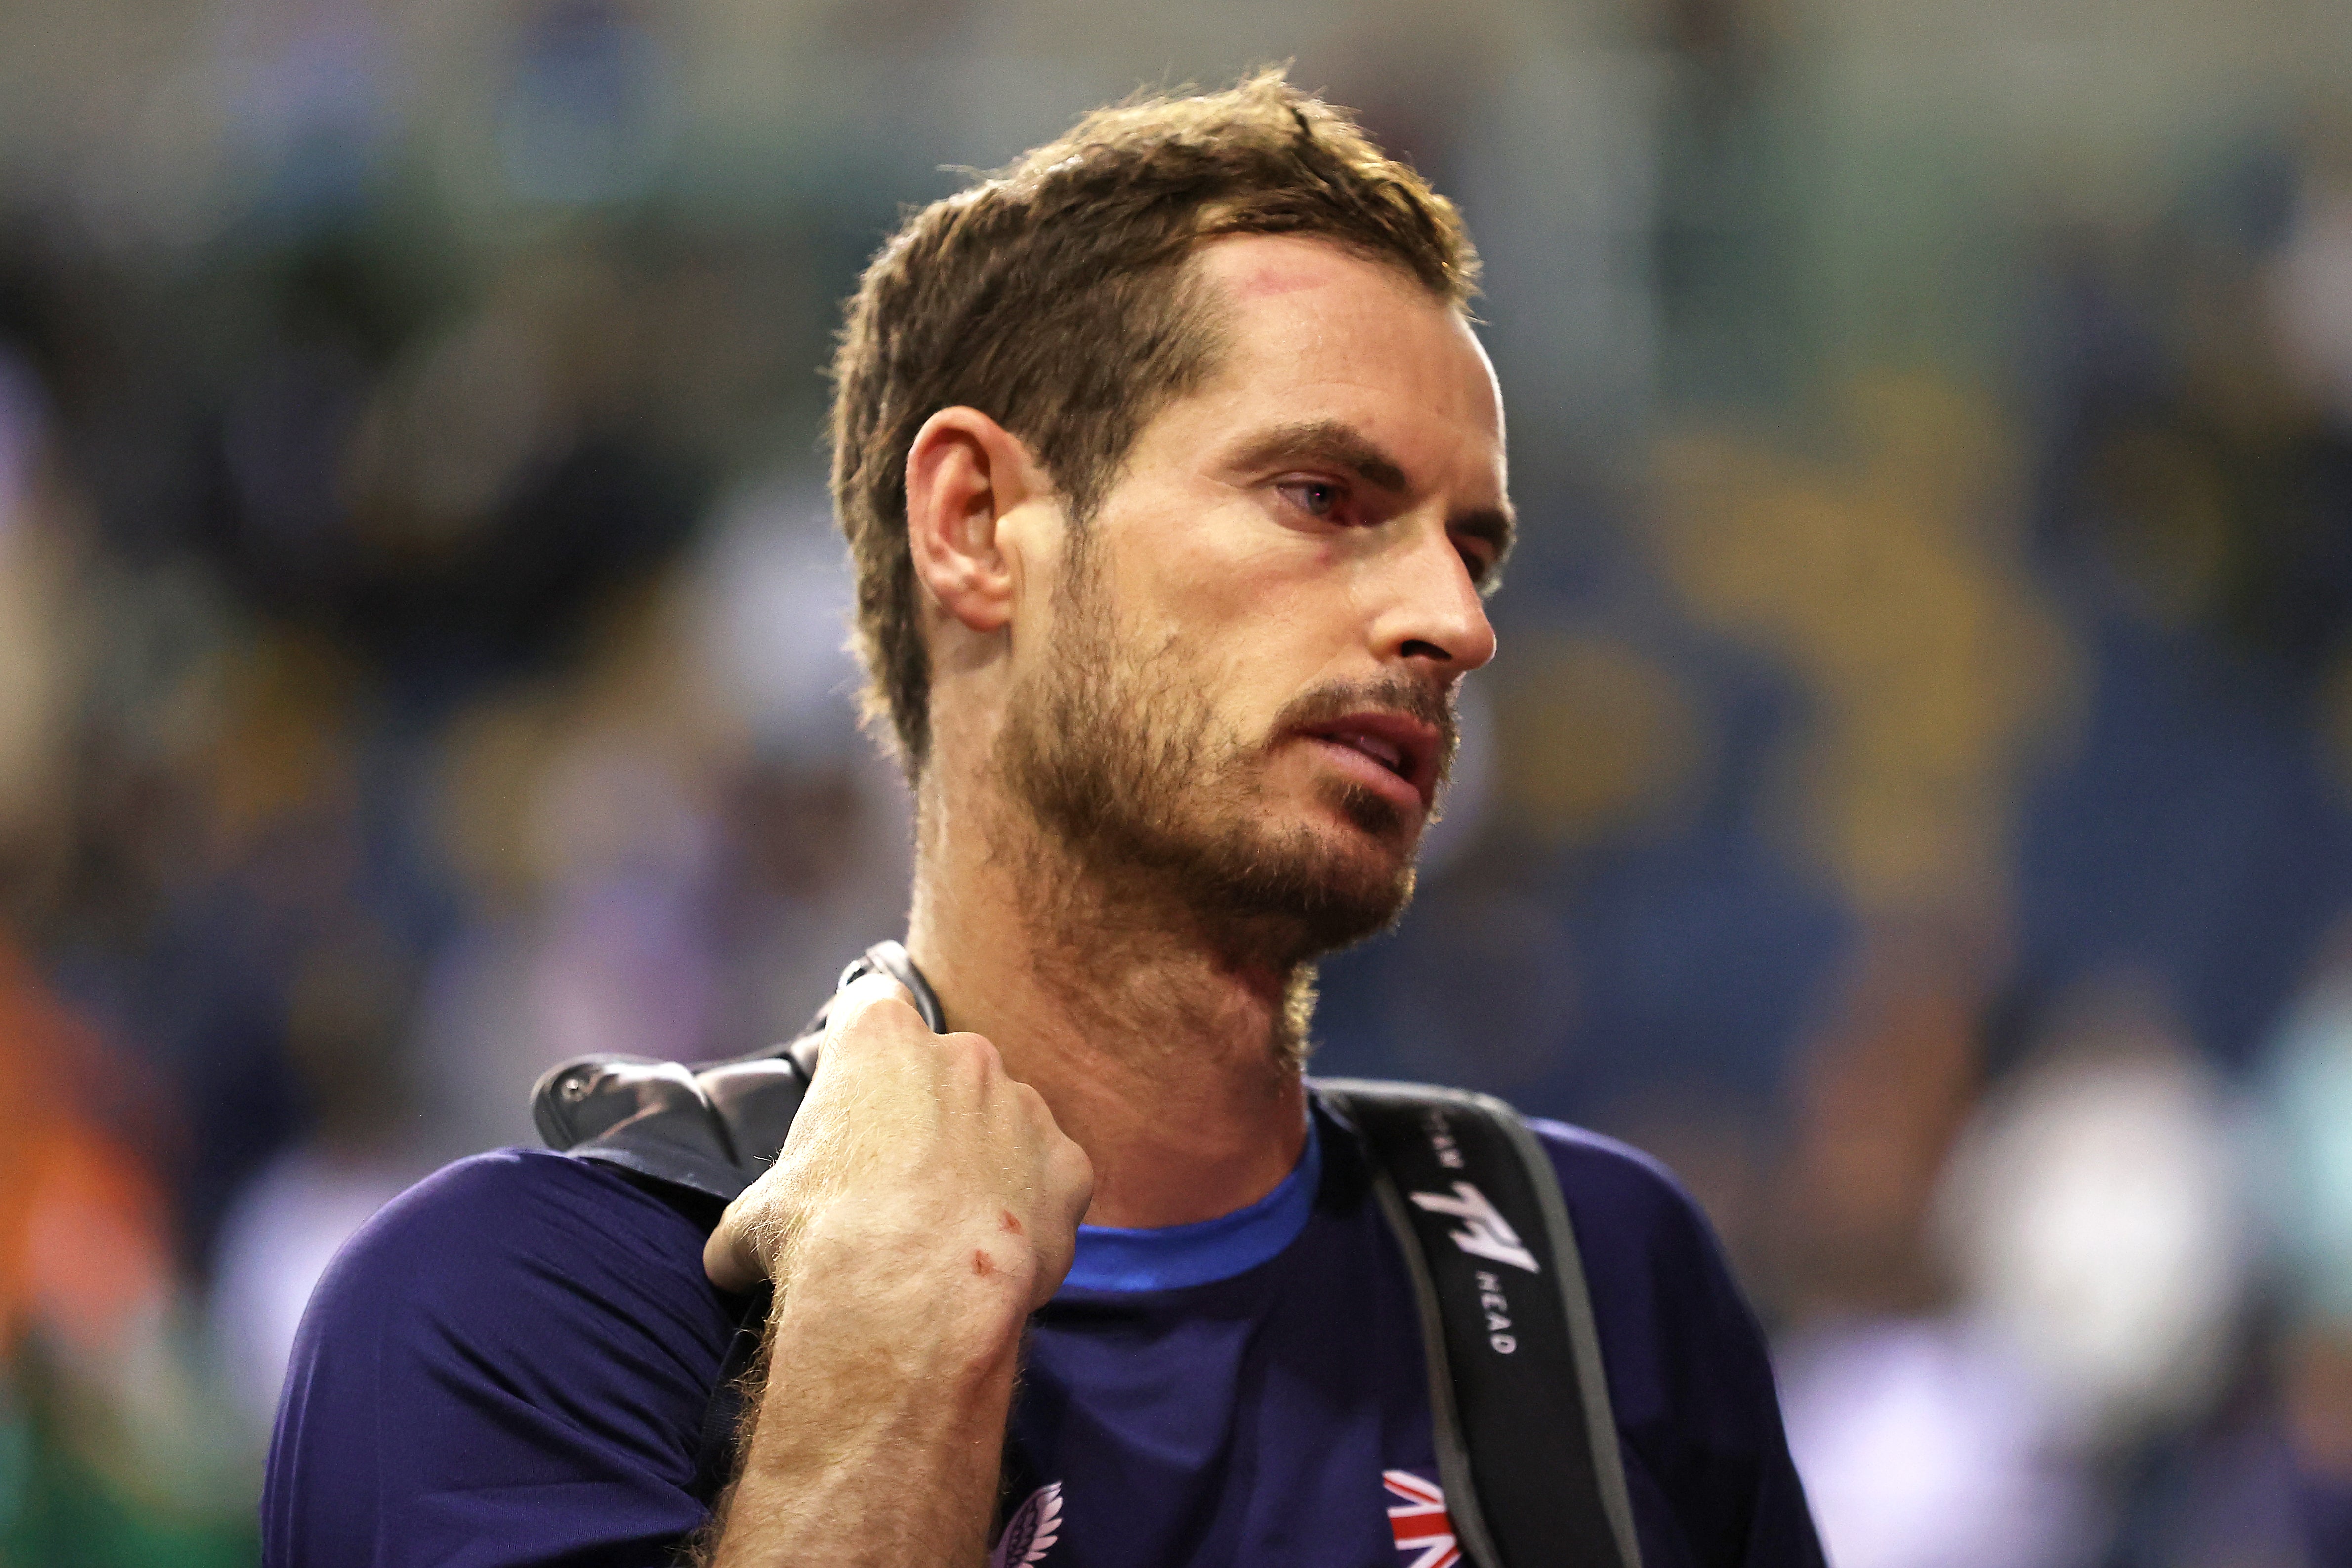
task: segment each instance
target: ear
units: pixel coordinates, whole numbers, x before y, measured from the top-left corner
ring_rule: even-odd
[[[1035,499],[1045,487],[1022,443],[990,417],[969,406],[952,406],[932,413],[909,447],[906,476],[907,511],[913,563],[918,579],[951,616],[974,631],[992,634],[1011,620],[1018,584],[1018,552],[997,526],[1008,511]]]

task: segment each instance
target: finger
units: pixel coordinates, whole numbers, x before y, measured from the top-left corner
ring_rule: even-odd
[[[1055,1175],[1063,1195],[1068,1227],[1074,1238],[1076,1230],[1090,1206],[1095,1186],[1095,1173],[1092,1161],[1080,1145],[1065,1138],[1056,1153]]]
[[[765,1266],[749,1242],[744,1226],[738,1223],[740,1210],[731,1203],[705,1245],[703,1259],[707,1276],[719,1289],[735,1294],[749,1290],[767,1276]]]
[[[1076,1237],[1074,1225],[1068,1237],[1042,1235],[1036,1239],[1034,1256],[1037,1266],[1027,1310],[1034,1312],[1045,1307],[1059,1290],[1075,1261]]]
[[[828,1042],[877,1005],[898,1003],[920,1018],[912,992],[897,979],[878,971],[865,974],[838,992],[826,1014],[826,1037]]]
[[[1061,1223],[1041,1226],[1037,1237],[1040,1268],[1030,1310],[1039,1310],[1058,1289],[1074,1260],[1077,1229],[1091,1202],[1094,1182],[1093,1163],[1080,1145],[1064,1136],[1047,1156],[1046,1181],[1049,1194],[1059,1196],[1062,1206]]]

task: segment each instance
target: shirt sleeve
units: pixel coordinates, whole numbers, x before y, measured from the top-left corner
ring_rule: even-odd
[[[1550,1121],[1531,1122],[1560,1175],[1589,1286],[1646,1568],[1820,1568],[1824,1560],[1787,1442],[1764,1334],[1730,1273],[1710,1226],[1678,1182],[1648,1157],[1612,1140]]]
[[[695,1477],[702,1425],[741,1303],[709,1287],[699,1266],[705,1227],[612,1169],[548,1152],[506,1151],[455,1163],[394,1200],[353,1237],[321,1279],[305,1313],[282,1398],[263,1498],[264,1562],[271,1568],[656,1568],[707,1515]]]

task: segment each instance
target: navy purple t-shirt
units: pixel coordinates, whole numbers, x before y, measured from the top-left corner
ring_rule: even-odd
[[[746,1303],[712,1289],[699,1261],[712,1213],[660,1194],[610,1166],[552,1152],[507,1150],[449,1166],[385,1207],[345,1248],[313,1295],[289,1369],[262,1509],[270,1568],[657,1567],[699,1526],[719,1478],[697,1472],[713,1391]],[[1299,1167],[1265,1200],[1217,1220],[1151,1232],[1083,1228],[1070,1278],[1033,1321],[1007,1439],[1004,1513],[993,1561],[1047,1568],[1171,1568],[1274,1563],[1302,1568],[1446,1568],[1456,1561],[1438,1478],[1420,1331],[1409,1278],[1372,1194],[1354,1136],[1318,1108]],[[1531,1122],[1559,1170],[1589,1281],[1644,1567],[1817,1568],[1822,1558],[1788,1452],[1762,1338],[1696,1206],[1659,1168],[1622,1144],[1554,1123]]]

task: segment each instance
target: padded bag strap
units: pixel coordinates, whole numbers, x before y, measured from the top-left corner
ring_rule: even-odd
[[[532,1092],[534,1122],[549,1148],[615,1165],[643,1177],[728,1202],[740,1194],[777,1157],[811,1079],[831,1006],[830,999],[793,1040],[743,1057],[696,1067],[618,1055],[582,1057],[558,1065],[541,1078]],[[935,1033],[944,1030],[943,1015],[936,997],[900,942],[877,942],[843,972],[840,987],[869,973],[886,973],[907,986],[921,1016]]]
[[[1516,1111],[1492,1097],[1438,1088],[1347,1079],[1321,1079],[1314,1087],[1363,1137],[1373,1154],[1374,1187],[1411,1271],[1421,1308],[1441,1476],[1457,1540],[1481,1568],[1639,1568],[1639,1552],[1589,1295],[1555,1167]]]

